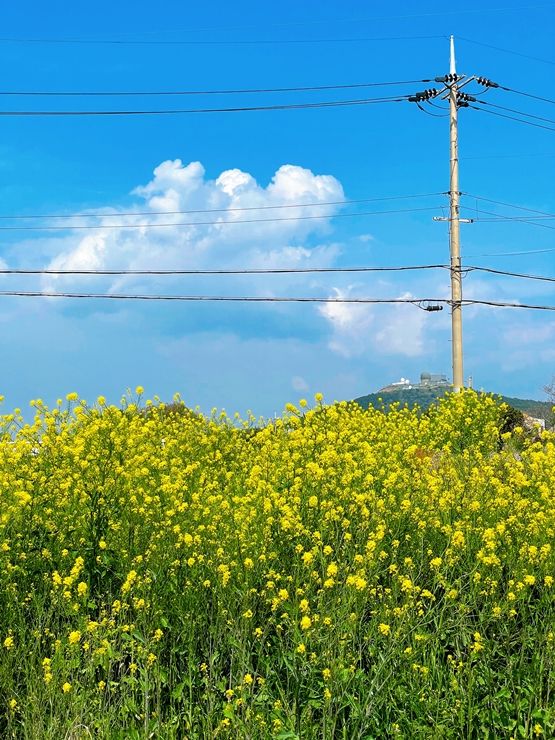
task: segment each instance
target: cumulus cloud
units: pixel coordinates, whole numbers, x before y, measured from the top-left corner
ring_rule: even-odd
[[[332,267],[336,264],[343,246],[330,238],[331,221],[345,199],[341,183],[334,177],[291,164],[281,165],[266,184],[259,183],[252,174],[237,168],[227,169],[211,179],[200,162],[174,159],[160,163],[149,181],[131,190],[136,202],[130,207],[104,209],[101,216],[86,216],[73,223],[84,226],[110,226],[110,229],[76,231],[57,240],[43,240],[51,256],[47,268],[63,270],[171,269],[182,270]],[[307,338],[328,329],[328,348],[343,358],[359,357],[368,352],[414,357],[424,352],[424,323],[422,313],[406,306],[380,306],[329,302],[304,312],[299,321],[297,309],[282,303],[273,307],[274,324],[265,324],[273,333],[292,336],[304,332]],[[97,292],[139,292],[269,296],[290,295],[309,295],[345,298],[368,295],[387,297],[400,293],[396,285],[383,283],[374,284],[372,290],[340,282],[331,292],[324,279],[314,275],[250,276],[227,278],[117,276],[102,278],[48,276],[42,279],[44,290],[82,289]],[[198,330],[209,327],[211,313],[206,306]],[[220,329],[225,316],[235,316],[236,306],[223,313],[218,306]],[[193,312],[189,310],[182,330],[190,330]],[[284,328],[288,315],[295,316],[295,326]],[[365,242],[372,240],[370,233],[358,237]],[[267,310],[260,305],[256,316]]]
[[[422,311],[416,310],[412,305],[397,304],[392,307],[388,313],[385,321],[375,335],[376,347],[385,354],[396,354],[411,357],[419,356],[425,353],[424,331],[426,314]],[[415,297],[410,293],[403,293],[399,298],[408,299]]]
[[[328,302],[319,307],[320,314],[331,324],[332,334],[328,347],[335,352],[345,357],[349,357],[361,354],[368,345],[368,332],[373,321],[372,306],[367,304]],[[353,296],[353,286],[348,286],[346,290],[335,288],[333,295],[329,298],[342,299],[347,299]]]
[[[425,324],[423,312],[415,310],[414,306],[404,304],[388,306],[386,312],[382,307],[378,308],[372,304],[330,303],[323,304],[319,309],[322,316],[331,324],[332,334],[328,348],[345,357],[352,357],[368,352],[379,352],[383,354],[395,354],[408,357],[414,357],[423,354],[425,350],[424,334]],[[352,285],[346,290],[335,289],[332,298],[355,298],[358,292]],[[404,292],[398,298],[409,299],[415,297],[410,293]]]
[[[329,265],[338,254],[338,246],[314,243],[316,236],[329,232],[329,221],[339,209],[344,196],[340,181],[329,175],[317,175],[305,168],[289,164],[280,167],[266,186],[260,185],[251,174],[237,169],[226,170],[214,179],[208,179],[200,161],[187,164],[177,159],[165,161],[155,168],[152,179],[131,192],[139,199],[133,208],[113,209],[98,218],[84,218],[76,225],[89,226],[112,226],[107,230],[90,231],[76,241],[73,234],[60,241],[58,253],[47,266],[52,269],[147,269],[152,266],[162,269],[196,269],[269,266]],[[112,290],[121,287],[122,280],[111,284]],[[154,228],[145,228],[145,223],[156,224]],[[318,205],[331,201],[336,205]],[[313,204],[305,208],[299,204]]]

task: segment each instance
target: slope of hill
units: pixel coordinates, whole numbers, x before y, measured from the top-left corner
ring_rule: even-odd
[[[405,404],[412,408],[417,405],[425,409],[449,392],[449,388],[436,387],[428,388],[401,388],[391,391],[382,391],[355,398],[354,401],[364,408],[371,406],[375,408],[388,407],[394,403]],[[553,417],[552,407],[549,402],[509,397],[499,395],[498,398],[502,401],[530,416],[546,420],[546,424],[551,424]]]

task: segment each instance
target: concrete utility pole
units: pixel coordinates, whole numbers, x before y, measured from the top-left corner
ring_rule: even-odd
[[[500,87],[497,83],[482,76],[457,74],[455,57],[454,36],[450,35],[450,73],[433,80],[443,86],[439,89],[433,88],[422,91],[408,97],[408,101],[415,103],[421,110],[425,110],[424,105],[438,97],[449,102],[450,138],[450,179],[449,188],[450,210],[449,217],[434,217],[434,221],[448,221],[449,229],[452,329],[452,362],[453,374],[452,383],[454,391],[458,392],[464,387],[463,370],[462,313],[462,278],[460,244],[460,223],[472,223],[472,219],[460,218],[460,207],[458,141],[458,108],[476,107],[469,104],[479,102],[472,96],[460,90],[473,82],[487,89]]]
[[[409,96],[408,100],[415,103],[423,110],[422,104],[438,97],[449,102],[450,137],[450,180],[449,185],[450,213],[448,218],[434,217],[435,221],[448,221],[449,227],[452,331],[452,383],[454,391],[458,392],[464,387],[463,370],[462,313],[462,277],[460,247],[460,222],[472,222],[472,219],[460,219],[460,207],[458,141],[458,108],[469,107],[469,102],[476,102],[476,98],[461,92],[461,89],[473,81],[485,87],[497,87],[496,83],[481,77],[461,75],[456,72],[454,37],[450,36],[450,71],[448,75],[435,78],[435,82],[443,83],[440,90],[433,88]]]
[[[450,41],[450,75],[453,81],[449,89],[450,147],[450,183],[449,187],[450,209],[449,227],[450,243],[451,303],[452,333],[452,352],[453,386],[456,393],[464,387],[463,372],[462,315],[462,281],[460,247],[459,167],[458,150],[458,92],[454,42],[454,38],[451,34]]]

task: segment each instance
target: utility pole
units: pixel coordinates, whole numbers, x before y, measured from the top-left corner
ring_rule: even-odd
[[[449,229],[450,241],[451,308],[452,330],[452,352],[453,386],[455,392],[459,392],[464,387],[463,372],[462,315],[462,281],[460,247],[459,167],[458,150],[458,91],[454,42],[454,38],[451,34],[450,41],[450,76],[453,81],[449,88],[450,149],[450,182],[449,187],[450,209]]]
[[[452,337],[452,383],[454,391],[458,392],[464,387],[463,368],[462,317],[462,278],[460,244],[460,222],[472,222],[472,219],[460,219],[460,197],[459,184],[458,131],[458,108],[469,107],[469,102],[475,102],[476,98],[460,92],[461,88],[474,81],[486,87],[498,86],[488,79],[457,74],[455,57],[454,38],[451,34],[450,41],[450,73],[441,77],[436,77],[435,81],[444,85],[440,90],[433,88],[409,96],[408,100],[417,104],[420,109],[424,110],[421,104],[438,97],[449,102],[450,168],[449,190],[450,208],[449,218],[433,217],[437,221],[448,221],[449,227]]]
[[[470,103],[478,103],[477,98],[460,90],[472,82],[485,88],[498,88],[499,84],[487,78],[474,75],[457,74],[455,57],[454,36],[450,35],[450,73],[434,79],[443,86],[439,89],[433,88],[422,91],[408,97],[408,101],[415,103],[420,109],[425,111],[423,105],[438,97],[449,102],[448,114],[450,123],[450,179],[449,186],[450,212],[448,218],[434,217],[434,221],[448,221],[449,227],[452,331],[452,383],[454,391],[458,392],[464,387],[463,370],[462,313],[462,276],[460,246],[460,222],[471,223],[472,219],[460,218],[460,207],[458,141],[458,108],[476,107]]]

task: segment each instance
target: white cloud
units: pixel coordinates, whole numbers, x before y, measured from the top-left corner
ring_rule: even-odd
[[[344,199],[342,185],[331,175],[316,175],[307,169],[289,164],[280,167],[266,187],[259,185],[251,174],[235,169],[224,171],[214,180],[207,179],[201,162],[185,164],[177,159],[164,162],[155,168],[151,181],[131,191],[141,200],[133,208],[115,209],[97,219],[88,217],[76,223],[82,225],[121,226],[107,230],[88,232],[76,240],[73,234],[60,240],[57,253],[48,266],[54,269],[172,269],[200,269],[228,267],[330,265],[338,253],[337,245],[314,246],[312,237],[329,229],[329,221],[341,205],[279,208],[303,203],[340,202]],[[127,279],[110,283],[112,291],[134,282]],[[144,228],[144,223],[159,224],[159,228]],[[168,213],[168,211],[194,211],[189,213]],[[58,285],[66,279],[57,277]],[[321,220],[306,217],[323,216]],[[46,286],[53,286],[51,278]],[[215,209],[238,209],[224,211]]]
[[[555,321],[548,321],[544,324],[538,324],[524,317],[518,317],[505,327],[501,335],[503,346],[511,349],[502,353],[501,358],[501,367],[507,371],[521,370],[529,366],[532,362],[544,364],[549,367],[555,358],[555,348],[553,347],[555,338]]]
[[[296,391],[301,392],[305,392],[309,390],[309,386],[307,382],[303,377],[299,376],[294,376],[291,382],[292,388]]]
[[[331,323],[332,335],[329,344],[330,349],[345,357],[353,357],[367,352],[414,357],[423,354],[425,350],[424,334],[425,324],[425,313],[417,310],[413,305],[395,305],[377,308],[374,304],[363,304],[335,303],[329,302],[320,307],[320,313]],[[336,298],[356,297],[358,293],[352,285],[346,290],[334,289]],[[403,293],[399,297],[405,299],[413,297],[411,293]]]
[[[412,304],[396,304],[388,311],[386,320],[382,327],[375,335],[376,348],[386,354],[397,354],[409,357],[415,357],[424,354],[425,350],[424,333],[426,314],[420,310],[416,310]],[[399,298],[408,299],[415,297],[408,293],[404,293]]]
[[[329,348],[341,355],[348,357],[361,354],[367,346],[369,329],[373,320],[372,307],[368,304],[328,302],[319,307],[320,314],[331,324],[332,334],[329,344]],[[334,294],[330,298],[345,299],[352,297],[353,286],[349,286],[345,291],[334,287]]]

